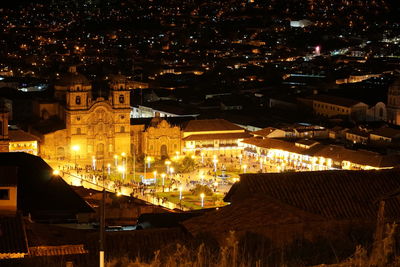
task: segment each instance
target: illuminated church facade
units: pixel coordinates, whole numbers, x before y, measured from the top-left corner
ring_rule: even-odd
[[[41,140],[40,153],[42,157],[49,159],[68,159],[89,160],[94,157],[99,160],[105,160],[110,161],[115,154],[130,153],[130,92],[126,87],[125,78],[121,75],[116,75],[110,79],[109,85],[110,87],[108,99],[102,97],[92,98],[92,85],[84,76],[76,72],[75,68],[71,66],[70,71],[55,83],[55,104],[44,103],[38,103],[36,109],[36,113],[43,119],[55,116],[64,123],[60,130],[56,128],[41,134]]]

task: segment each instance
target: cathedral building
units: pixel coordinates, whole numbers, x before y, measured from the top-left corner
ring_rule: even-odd
[[[387,112],[388,122],[396,125],[400,125],[400,79],[397,79],[394,83],[390,85],[388,92]]]
[[[93,98],[91,82],[84,76],[78,73],[75,67],[71,67],[68,73],[61,77],[55,84],[55,101],[50,103],[42,101],[37,103],[35,111],[42,120],[42,125],[36,127],[37,133],[41,139],[40,153],[42,157],[49,159],[89,160],[93,157],[102,160],[112,161],[113,155],[123,153],[130,154],[130,92],[126,87],[125,77],[121,75],[115,75],[109,78],[109,94],[107,99],[103,97]]]

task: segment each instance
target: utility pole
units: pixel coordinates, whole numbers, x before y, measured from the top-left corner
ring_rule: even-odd
[[[105,265],[105,261],[104,263],[105,257],[104,253],[105,251],[104,247],[105,239],[105,207],[106,193],[104,185],[105,176],[104,175],[104,162],[103,165],[103,184],[102,199],[100,207],[100,237],[99,260],[99,265],[100,267],[104,267]]]

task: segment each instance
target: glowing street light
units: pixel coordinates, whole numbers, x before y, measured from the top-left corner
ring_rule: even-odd
[[[147,167],[150,168],[151,158],[149,155],[147,158],[146,156]]]
[[[53,175],[58,176],[60,173],[61,172],[57,169],[56,169],[54,170],[53,171]]]
[[[126,170],[124,166],[119,165],[117,168],[118,172],[120,172],[122,174],[122,178],[125,179],[125,172]]]
[[[217,170],[217,166],[218,160],[215,155],[213,160],[214,166],[214,171],[216,174]]]
[[[239,162],[240,166],[242,163],[242,159],[243,155],[241,153],[239,156]]]
[[[161,174],[162,180],[162,190],[164,193],[165,182],[165,178],[166,174],[164,173]]]
[[[182,198],[182,194],[183,188],[181,185],[179,188],[179,199],[181,202]]]
[[[203,193],[200,194],[201,200],[201,206],[203,209],[204,205],[204,200],[205,194]]]
[[[79,145],[75,145],[73,146],[72,147],[73,152],[74,150],[75,156],[75,170],[77,167],[77,153],[80,149],[80,146]]]
[[[202,172],[200,175],[201,180],[201,184],[204,184],[204,180],[205,176]]]
[[[92,156],[92,169],[95,170],[96,170],[96,160],[95,156]]]
[[[241,167],[243,167],[243,173],[246,173],[247,167],[247,165],[245,164]]]
[[[111,165],[109,162],[107,165],[107,171],[109,177],[111,174]]]
[[[114,155],[115,166],[117,169],[118,165],[118,155]]]
[[[214,192],[216,192],[217,191],[218,183],[216,180],[213,184],[214,186]]]
[[[154,180],[155,179],[157,178],[157,171],[153,171]]]
[[[174,168],[172,167],[171,166],[169,170],[172,178],[173,175],[174,173]]]
[[[167,160],[165,161],[166,169],[166,173],[169,174],[170,167],[171,163],[171,161]]]
[[[122,160],[121,158],[122,162],[122,164],[125,168],[126,166],[126,154],[127,153],[123,152],[121,154]]]
[[[261,156],[259,160],[260,166],[261,171],[263,168],[263,160]]]
[[[204,164],[204,152],[201,152],[201,163]]]

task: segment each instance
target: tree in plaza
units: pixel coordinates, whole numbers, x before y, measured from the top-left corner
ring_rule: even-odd
[[[203,193],[207,196],[212,196],[213,194],[213,190],[209,187],[205,185],[203,185],[197,184],[194,188],[189,191],[193,194],[191,195],[201,195],[199,194]]]
[[[194,160],[190,157],[186,156],[181,162],[176,162],[174,165],[174,167],[177,171],[182,173],[191,172],[195,170],[196,164]]]

